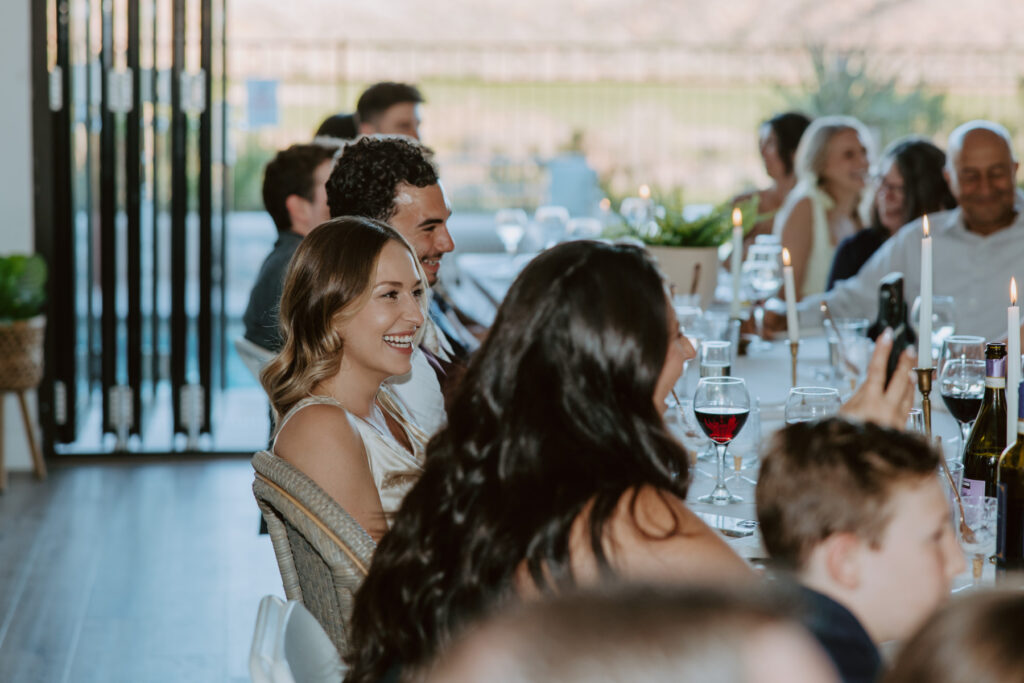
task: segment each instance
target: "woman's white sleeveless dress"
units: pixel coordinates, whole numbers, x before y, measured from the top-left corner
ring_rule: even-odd
[[[278,434],[292,416],[307,406],[321,404],[332,405],[338,408],[360,435],[371,471],[388,525],[400,506],[405,495],[419,477],[422,471],[425,447],[428,439],[425,433],[408,418],[401,403],[384,384],[377,396],[378,403],[402,428],[413,448],[412,454],[407,450],[388,432],[348,411],[332,397],[316,395],[302,399],[287,413],[281,423]]]

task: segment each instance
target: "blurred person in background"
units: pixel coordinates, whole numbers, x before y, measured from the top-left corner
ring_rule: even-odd
[[[314,135],[314,139],[325,137],[343,141],[355,139],[358,135],[355,113],[345,114],[340,113],[328,117],[321,124]]]
[[[277,351],[281,345],[278,317],[278,310],[286,272],[290,259],[305,235],[317,226],[330,218],[327,202],[326,185],[338,148],[332,145],[315,143],[294,145],[278,153],[265,167],[262,191],[264,205],[273,220],[278,232],[278,238],[271,252],[262,264],[253,287],[243,319],[246,339],[269,351]]]
[[[888,674],[882,679],[883,683],[1004,683],[1012,681],[1024,681],[1024,620],[1024,595],[1019,592],[996,591],[988,593],[970,593],[957,598],[937,614],[912,638],[903,646]]]
[[[902,226],[926,214],[938,212],[956,207],[957,203],[950,190],[943,173],[946,161],[944,152],[925,138],[910,136],[895,141],[884,151],[879,167],[880,181],[872,204],[870,224],[863,230],[844,240],[837,248],[826,288],[831,290],[835,282],[854,276],[875,251]]]
[[[384,134],[389,135],[403,135],[418,139],[421,122],[420,105],[425,101],[417,87],[409,84],[392,82],[381,82],[371,86],[364,91],[358,100],[355,112],[358,135]]]
[[[381,82],[370,86],[359,97],[355,112],[347,114],[339,113],[327,117],[316,131],[314,138],[331,138],[337,141],[353,140],[363,135],[405,135],[419,140],[419,128],[422,122],[420,108],[425,99],[416,86],[398,82]]]
[[[861,122],[849,116],[826,116],[814,120],[804,132],[796,153],[797,185],[789,194],[775,217],[773,229],[791,255],[798,299],[824,291],[836,247],[843,240],[861,230],[863,226],[859,213],[860,203],[868,181],[871,161],[871,138]]]
[[[468,683],[482,681],[497,683],[611,683],[699,681],[706,683],[822,683],[838,681],[833,668],[815,641],[795,620],[783,597],[766,591],[755,594],[723,589],[623,586],[613,590],[575,594],[522,605],[468,627],[422,679],[421,683]]]
[[[774,216],[797,181],[794,165],[794,158],[802,135],[811,122],[810,118],[799,112],[786,112],[776,115],[761,124],[759,134],[759,148],[766,173],[772,182],[768,187],[739,195],[732,200],[732,205],[738,205],[756,196],[758,200],[758,214],[764,217],[746,234],[745,243],[752,243],[758,234],[771,234]]]

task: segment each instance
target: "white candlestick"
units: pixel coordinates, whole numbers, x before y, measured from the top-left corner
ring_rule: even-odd
[[[924,234],[921,245],[921,280],[920,284],[921,296],[919,331],[918,368],[932,368],[932,296],[933,292],[932,261],[932,239],[929,231],[928,218],[924,215],[923,222],[923,230]]]
[[[783,257],[784,290],[785,294],[788,335],[790,342],[797,342],[799,339],[799,325],[796,304],[796,293],[794,273],[790,260],[788,249],[784,248],[782,253]]]
[[[733,224],[731,266],[732,274],[732,298],[730,312],[730,318],[739,318],[740,312],[740,295],[743,245],[742,214],[739,208],[734,208],[732,215]]]
[[[1007,445],[1012,445],[1017,439],[1018,405],[1019,399],[1018,388],[1021,378],[1020,321],[1020,309],[1016,304],[1017,296],[1015,279],[1011,278],[1011,303],[1007,313],[1007,381],[1006,388],[1007,410],[1006,430],[1007,436]]]

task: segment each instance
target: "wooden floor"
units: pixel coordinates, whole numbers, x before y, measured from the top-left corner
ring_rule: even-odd
[[[8,490],[0,498],[0,681],[11,683],[51,683],[201,681],[248,681],[247,657],[258,601],[265,593],[284,595],[269,538],[257,535],[258,513],[251,491],[252,471],[247,459],[54,468],[48,481],[36,482],[27,475],[12,474]]]

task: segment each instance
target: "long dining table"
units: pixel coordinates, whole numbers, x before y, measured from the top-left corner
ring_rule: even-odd
[[[757,527],[754,497],[759,459],[773,432],[784,425],[784,405],[791,386],[791,356],[788,341],[779,338],[768,349],[735,357],[731,373],[744,379],[751,397],[752,415],[730,448],[726,464],[727,487],[744,500],[724,505],[701,503],[698,498],[710,492],[715,484],[716,462],[705,439],[690,419],[671,402],[665,416],[667,424],[687,448],[700,454],[692,471],[687,503],[690,508],[723,534],[726,541],[742,556],[756,564],[767,557]],[[462,292],[466,298],[477,297],[477,306],[486,302],[496,308],[517,274],[529,260],[530,254],[512,258],[504,254],[462,254],[456,258],[460,288],[472,287],[474,293]],[[823,329],[802,329],[797,366],[797,384],[801,386],[821,386],[830,370],[828,348]],[[931,396],[933,435],[941,437],[946,460],[959,458],[961,446],[958,426],[943,404],[936,387]],[[675,387],[680,403],[687,404],[696,385],[698,370],[693,359]],[[970,584],[970,575],[966,573],[957,579],[957,587]],[[735,455],[742,456],[742,469],[736,472]],[[993,570],[989,565],[985,570],[985,581],[991,581]],[[718,302],[711,307],[727,309],[728,303]],[[918,394],[914,404],[919,407],[921,398]]]

